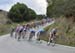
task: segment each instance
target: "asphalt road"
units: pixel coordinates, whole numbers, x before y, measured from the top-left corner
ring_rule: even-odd
[[[0,37],[0,53],[75,53],[75,48],[73,47],[65,46],[56,44],[53,48],[50,44],[50,46],[47,46],[47,43],[43,41],[41,44],[36,42],[35,40],[34,40],[30,42],[28,42],[25,38],[24,40],[22,39],[21,41],[17,41],[15,38],[11,38],[9,35],[5,35],[5,36]]]
[[[18,40],[13,37],[11,38],[9,34],[5,35],[0,37],[0,53],[75,53],[75,47],[72,47],[61,45],[56,44],[53,48],[52,45],[48,46],[47,47],[47,42],[43,41],[42,41],[41,45],[39,42],[38,44],[36,40],[34,40],[30,42],[26,40],[28,39],[21,39],[21,41],[16,41]]]

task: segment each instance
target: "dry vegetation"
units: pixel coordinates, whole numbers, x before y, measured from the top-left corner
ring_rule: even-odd
[[[53,25],[47,27],[47,28],[44,29],[47,31],[48,30],[48,32],[51,31],[52,28],[57,27],[58,30],[58,32],[57,32],[57,38],[56,41],[58,44],[69,45],[69,46],[75,46],[75,22],[72,22],[72,20],[71,19],[66,19],[66,18],[57,18],[56,21]],[[48,35],[46,36],[46,38],[44,38],[44,40],[48,40]],[[48,29],[49,29],[49,30]]]

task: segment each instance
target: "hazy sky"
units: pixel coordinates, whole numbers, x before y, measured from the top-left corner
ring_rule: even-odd
[[[33,11],[34,9],[37,14],[46,14],[47,3],[46,0],[0,0],[0,9],[2,9],[8,11],[9,11],[12,6],[13,5],[18,2],[26,4],[28,7],[33,9]]]

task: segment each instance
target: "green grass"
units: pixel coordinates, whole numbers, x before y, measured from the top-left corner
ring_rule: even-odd
[[[22,24],[20,25],[25,24],[28,22],[23,22],[21,23],[17,23],[7,24],[0,24],[0,36],[2,36],[2,35],[10,33],[11,31],[12,26],[16,27],[17,25],[18,24]]]
[[[10,32],[10,25],[5,25],[7,24],[3,25],[0,25],[0,35],[2,35],[6,34]]]

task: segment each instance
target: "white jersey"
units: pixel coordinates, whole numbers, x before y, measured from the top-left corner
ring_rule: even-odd
[[[50,37],[52,37],[52,34],[56,33],[56,29],[55,28],[51,30],[53,31],[50,32]]]
[[[54,29],[53,28],[51,32],[52,34],[57,30],[55,28]]]
[[[23,26],[19,26],[19,32],[22,28],[23,30]]]

